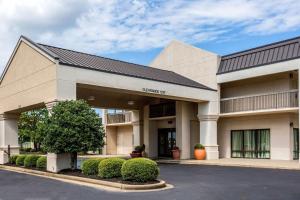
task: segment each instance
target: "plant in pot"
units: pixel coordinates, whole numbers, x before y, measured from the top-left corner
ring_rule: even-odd
[[[133,153],[130,153],[131,158],[143,157],[142,156],[142,154],[145,150],[145,145],[143,144],[144,145],[135,146],[134,151],[131,152]]]
[[[206,156],[206,152],[205,147],[201,144],[196,144],[194,147],[194,156],[196,160],[204,160]]]
[[[179,160],[180,158],[180,151],[179,147],[176,146],[175,145],[171,151],[172,151],[172,156],[174,160]]]

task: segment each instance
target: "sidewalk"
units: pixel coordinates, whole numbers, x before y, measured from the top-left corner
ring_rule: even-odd
[[[157,160],[158,163],[177,164],[188,164],[203,165],[207,165],[228,166],[245,167],[262,168],[279,169],[300,170],[300,164],[298,160],[287,161],[279,160],[275,160],[255,159],[249,159],[229,158],[222,158],[224,159],[214,160],[173,160],[163,159]]]

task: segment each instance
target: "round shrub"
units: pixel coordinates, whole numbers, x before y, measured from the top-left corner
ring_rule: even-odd
[[[108,178],[121,177],[121,170],[122,166],[125,161],[124,159],[118,158],[108,158],[103,160],[102,160],[99,165],[99,169],[98,167],[99,172],[98,175],[102,178]]]
[[[19,166],[24,166],[24,160],[26,156],[27,155],[19,155],[16,160],[16,165]]]
[[[16,164],[16,161],[19,155],[12,155],[10,158],[9,162],[11,163],[9,164]]]
[[[81,169],[82,169],[82,173],[86,175],[98,175],[98,171],[99,163],[104,159],[102,158],[89,158],[91,159],[87,159],[83,161]]]
[[[139,182],[144,182],[156,180],[159,174],[159,169],[157,164],[155,161],[145,158],[136,158],[128,160],[123,164],[121,171],[122,176],[123,180]]]
[[[41,157],[37,155],[27,155],[24,160],[24,166],[27,167],[36,167],[37,160]]]
[[[194,146],[194,149],[205,149],[205,148],[202,144],[198,143]]]
[[[47,165],[47,157],[43,156],[41,156],[41,157],[37,159],[36,163],[36,167],[40,169],[46,169]]]

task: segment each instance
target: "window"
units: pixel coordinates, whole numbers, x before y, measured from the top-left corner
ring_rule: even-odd
[[[149,117],[152,118],[158,117],[171,116],[175,116],[176,114],[176,107],[175,102],[171,102],[167,103],[153,105],[150,105]]]
[[[258,158],[269,159],[270,157],[270,130],[268,129],[257,129],[253,130],[235,130],[231,131],[231,157],[234,158]]]

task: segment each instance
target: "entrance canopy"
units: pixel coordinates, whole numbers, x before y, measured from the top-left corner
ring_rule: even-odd
[[[17,113],[25,110],[48,102],[80,98],[87,99],[92,96],[106,96],[115,97],[114,100],[121,99],[125,102],[131,101],[151,101],[151,98],[158,98],[199,102],[217,101],[217,91],[174,72],[111,59],[88,54],[37,43],[36,43],[25,37],[21,36],[11,57],[1,77],[0,88],[0,113],[13,112]],[[115,107],[119,107],[122,105],[117,105],[117,100]]]

